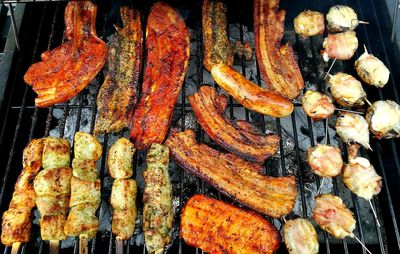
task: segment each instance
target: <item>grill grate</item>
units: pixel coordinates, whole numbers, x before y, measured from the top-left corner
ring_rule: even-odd
[[[44,50],[53,48],[63,42],[63,13],[66,3],[55,1],[46,3],[26,4],[26,11],[20,34],[21,51],[16,54],[8,83],[7,98],[0,114],[2,126],[0,137],[0,165],[3,179],[0,192],[0,213],[5,212],[11,198],[13,186],[20,171],[21,151],[30,139],[50,135],[71,138],[76,131],[93,131],[96,112],[95,101],[99,86],[102,82],[102,75],[98,76],[89,87],[69,102],[42,109],[33,107],[34,92],[23,83],[23,76],[30,64],[37,61]],[[372,0],[298,1],[282,1],[281,8],[287,9],[286,38],[293,43],[298,55],[303,77],[321,91],[325,90],[323,76],[327,66],[321,59],[318,52],[322,41],[322,37],[302,39],[294,35],[292,21],[297,13],[307,8],[325,12],[333,4],[347,4],[354,8],[359,15],[360,19],[370,21],[370,26],[362,26],[357,29],[357,35],[361,43],[365,43],[369,51],[383,60],[392,71],[390,82],[384,89],[365,88],[370,100],[391,99],[400,102],[395,84],[400,72],[390,67],[395,66],[395,57],[389,40],[391,31],[385,22],[385,9]],[[378,173],[383,176],[383,188],[379,197],[373,200],[383,227],[377,227],[367,203],[346,190],[339,179],[332,180],[332,192],[342,197],[355,213],[357,224],[355,233],[368,247],[374,253],[398,253],[400,249],[400,237],[397,222],[399,216],[394,212],[400,210],[399,191],[400,167],[398,145],[392,140],[380,141],[372,140],[373,152],[363,151],[363,156],[369,156]],[[317,190],[321,184],[320,180],[311,174],[304,161],[304,146],[309,144],[313,146],[322,140],[321,134],[325,133],[326,123],[313,123],[303,112],[299,103],[295,103],[295,112],[288,118],[275,120],[248,111],[230,97],[227,112],[230,117],[244,119],[252,122],[265,132],[272,127],[281,138],[280,147],[280,156],[267,161],[264,174],[281,176],[293,173],[297,176],[299,196],[296,212],[304,217],[309,216],[312,212],[310,193],[305,186]],[[219,92],[223,92],[212,80],[209,73],[202,66],[201,1],[191,4],[186,4],[182,1],[172,1],[179,9],[184,17],[191,32],[191,58],[188,72],[173,117],[173,125],[184,129],[189,126],[196,128],[197,140],[202,143],[214,144],[195,121],[186,97],[205,83],[213,85]],[[92,253],[115,252],[114,238],[110,232],[110,209],[107,204],[110,193],[110,180],[106,172],[105,161],[107,149],[117,138],[130,135],[126,130],[120,134],[100,136],[103,146],[103,155],[100,165],[100,176],[102,180],[102,202],[99,212],[101,231],[89,246]],[[173,162],[171,176],[174,186],[174,203],[177,215],[188,197],[195,193],[204,193],[231,202],[204,182],[179,169]],[[232,24],[230,34],[237,32],[234,36],[243,41],[252,35],[246,29],[253,30],[252,6],[238,0],[228,2],[228,23]],[[366,253],[362,247],[350,238],[339,242],[317,227],[321,244],[320,253]],[[98,34],[105,40],[112,31],[112,25],[118,21],[118,5],[105,2],[99,5],[97,24]],[[33,225],[31,242],[22,246],[21,253],[46,253],[49,244],[40,240],[37,222]],[[248,78],[260,84],[261,80],[255,61],[246,63],[243,58],[235,61],[235,68]],[[177,235],[179,221],[176,216],[173,235],[175,239],[168,253],[203,253],[186,245]],[[139,224],[137,224],[134,238],[124,244],[126,253],[146,253]],[[143,183],[141,176],[145,152],[135,154],[136,176],[140,188]],[[78,241],[68,240],[61,244],[60,253],[78,253]],[[335,64],[333,72],[344,71],[354,74],[353,61]],[[144,17],[147,16],[150,4],[144,2],[139,4]],[[333,132],[328,130],[328,143],[337,143]],[[282,220],[271,220],[279,230],[282,225]],[[9,253],[11,248],[0,246],[4,253]],[[329,129],[333,127],[335,120],[331,119],[328,123]],[[282,245],[278,253],[285,253],[285,249]],[[292,142],[293,150],[288,149],[288,143]],[[347,158],[346,148],[342,150]],[[141,190],[137,199],[141,199]]]

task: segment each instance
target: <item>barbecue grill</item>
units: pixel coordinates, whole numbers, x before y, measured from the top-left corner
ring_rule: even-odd
[[[49,135],[68,138],[72,145],[74,133],[78,131],[92,132],[96,115],[96,97],[104,76],[100,73],[87,88],[70,101],[45,108],[35,108],[34,103],[35,93],[23,82],[23,76],[30,65],[39,60],[41,52],[58,46],[63,40],[65,1],[33,0],[16,1],[6,0],[0,7],[0,27],[3,35],[0,41],[0,94],[0,165],[1,171],[0,214],[6,210],[10,201],[14,185],[21,169],[22,150],[30,139]],[[302,111],[300,103],[296,100],[294,113],[287,118],[275,119],[250,112],[230,97],[227,112],[230,117],[250,121],[265,133],[277,133],[281,138],[279,153],[266,162],[264,173],[273,176],[294,174],[297,179],[299,194],[294,211],[285,218],[312,216],[313,198],[318,190],[322,193],[333,193],[343,198],[347,206],[354,212],[357,222],[355,234],[374,253],[400,253],[400,236],[398,224],[400,217],[400,178],[399,143],[395,140],[371,140],[372,151],[363,150],[362,155],[369,158],[377,171],[383,178],[383,191],[372,201],[382,226],[378,227],[368,203],[352,194],[344,186],[340,178],[322,181],[310,171],[305,161],[305,149],[322,141],[327,133],[327,142],[340,146],[346,159],[346,147],[335,134],[333,127],[337,118],[314,123]],[[382,89],[364,86],[370,101],[389,99],[399,102],[398,90],[396,86],[400,79],[398,60],[400,55],[395,44],[396,19],[399,0],[394,1],[391,20],[384,1],[362,0],[314,0],[302,1],[282,0],[280,7],[287,10],[285,33],[285,40],[292,43],[297,55],[307,89],[314,88],[327,93],[324,77],[329,65],[323,61],[319,53],[324,37],[318,36],[306,39],[297,37],[293,30],[293,18],[303,9],[312,9],[326,13],[330,6],[337,4],[350,5],[358,14],[360,20],[369,21],[370,25],[360,25],[356,30],[360,45],[355,57],[349,61],[336,63],[330,73],[344,71],[355,76],[354,61],[363,51],[362,44],[389,67],[391,74],[388,85]],[[190,63],[183,87],[174,111],[171,127],[196,129],[198,141],[220,149],[201,129],[191,111],[187,98],[203,84],[213,85],[222,93],[202,64],[201,1],[185,1],[171,0],[171,4],[179,9],[190,31],[191,43]],[[172,161],[170,165],[170,175],[174,193],[173,200],[175,217],[171,243],[166,253],[202,253],[199,249],[187,246],[178,234],[180,210],[187,199],[196,193],[202,193],[241,206],[220,194],[208,184],[182,170]],[[108,149],[119,137],[129,137],[129,129],[117,134],[101,135],[99,139],[103,145],[103,154],[99,167],[102,184],[102,202],[99,210],[100,230],[89,246],[90,253],[115,253],[115,238],[111,232],[111,209],[109,202],[112,180],[107,174],[105,163]],[[251,1],[227,1],[228,11],[229,34],[232,40],[249,41],[253,44],[253,12]],[[98,1],[97,30],[102,39],[107,41],[108,36],[114,32],[112,25],[119,23],[119,6],[129,4],[141,10],[144,22],[153,1]],[[142,174],[146,151],[137,152],[134,160],[138,185],[138,219],[134,236],[124,243],[125,253],[146,253],[141,225],[141,200],[144,186]],[[367,253],[354,239],[337,240],[333,238],[316,226],[320,243],[320,253]],[[22,246],[20,253],[47,253],[48,243],[41,240],[36,210],[30,242]],[[262,84],[254,56],[252,62],[236,58],[234,67],[255,83]],[[60,253],[77,253],[79,240],[70,238],[60,243]],[[269,219],[278,229],[282,229],[284,218],[277,220]],[[0,245],[4,253],[10,253],[11,248]],[[287,253],[282,243],[278,253]]]

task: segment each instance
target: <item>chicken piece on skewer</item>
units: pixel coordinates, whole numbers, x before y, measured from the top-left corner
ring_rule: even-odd
[[[374,102],[368,109],[366,116],[366,120],[369,125],[369,129],[374,136],[379,139],[383,139],[396,138],[400,137],[400,106],[396,102],[389,100],[384,101],[382,100]]]
[[[383,62],[373,55],[368,53],[365,47],[365,51],[355,62],[355,69],[357,73],[363,81],[370,85],[372,85],[378,88],[382,88],[388,83],[390,72]]]
[[[330,88],[332,96],[338,104],[344,107],[351,107],[360,106],[364,105],[364,101],[367,96],[362,86],[361,82],[356,79],[352,76],[348,74],[340,72],[334,75],[330,76],[328,81]]]
[[[358,40],[354,31],[349,31],[341,33],[333,34],[328,34],[328,37],[324,38],[323,45],[324,50],[321,51],[324,60],[327,62],[331,59],[344,60],[348,60],[353,57],[354,54],[358,47]]]
[[[285,223],[283,233],[284,231],[284,238],[285,244],[289,253],[290,254],[317,254],[319,250],[318,236],[312,224],[306,219],[300,218],[292,220],[287,220]]]
[[[43,149],[43,153],[42,164],[44,169],[52,169],[62,167],[70,167],[70,145],[67,139],[51,137],[46,137]]]
[[[99,206],[100,205],[101,197],[100,189],[101,187],[101,182],[98,178],[94,181],[90,181],[81,179],[75,177],[71,177],[71,197],[69,205],[71,207],[77,206],[77,205],[85,203],[91,203],[91,204]]]
[[[38,170],[41,168],[42,160],[43,148],[45,140],[46,139],[42,138],[40,139],[32,139],[28,145],[24,148],[23,153],[23,168],[29,167],[33,167],[34,164],[39,164],[37,168]]]
[[[341,112],[338,117],[336,123],[335,127],[337,133],[345,143],[349,143],[353,141],[362,145],[367,149],[371,149],[369,142],[369,135],[368,124],[364,117],[358,114],[351,113],[347,112]]]
[[[136,189],[137,189],[135,180],[131,179],[116,179],[113,183],[110,201],[112,208],[113,206],[112,227],[112,231],[117,237],[122,240],[128,240],[133,234],[135,227],[137,213],[136,204]]]
[[[317,144],[317,146],[308,148],[307,153],[307,160],[308,164],[314,173],[322,177],[334,177],[338,176],[341,172],[343,165],[343,161],[341,156],[341,152],[339,148],[323,144]]]
[[[313,217],[316,223],[323,229],[335,237],[342,239],[348,236],[353,237],[353,232],[355,228],[356,222],[351,211],[344,205],[342,200],[340,197],[329,194],[324,194],[316,197],[315,200],[315,206],[313,214]]]
[[[108,153],[107,162],[108,170],[111,177],[118,179],[123,179],[132,177],[133,171],[132,164],[133,156],[135,152],[134,144],[129,141],[129,140],[125,138],[121,138],[114,143],[111,147]]]
[[[324,16],[322,13],[315,11],[306,10],[304,11],[299,13],[294,20],[294,28],[296,33],[304,37],[314,36],[319,34],[323,34],[325,29]]]
[[[328,30],[333,33],[339,32],[352,31],[361,23],[366,24],[369,22],[359,21],[356,12],[351,7],[343,5],[335,5],[330,8],[326,16]]]
[[[329,118],[334,113],[335,109],[335,108],[332,102],[331,98],[319,92],[315,91],[308,90],[302,97],[301,99],[302,103],[302,107],[305,113],[314,121],[320,121],[318,120]]]
[[[96,212],[98,207],[99,206],[88,203],[84,203],[70,208],[68,216],[67,221],[64,227],[64,231],[67,235],[71,236],[75,236],[86,235],[89,239],[94,237],[98,230],[99,222],[96,216]]]

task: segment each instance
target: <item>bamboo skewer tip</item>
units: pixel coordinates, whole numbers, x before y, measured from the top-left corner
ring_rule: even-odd
[[[84,235],[80,235],[79,238],[79,254],[88,254],[88,237],[85,233]]]
[[[50,240],[49,249],[49,253],[52,254],[58,254],[59,252],[59,241],[57,240]]]
[[[116,239],[116,254],[123,254],[124,246],[123,247],[124,242],[122,238],[121,240],[121,238],[117,236]]]
[[[16,242],[12,244],[11,254],[18,254],[20,248],[22,243],[20,242]]]
[[[365,21],[358,21],[359,24],[371,24],[369,22]]]

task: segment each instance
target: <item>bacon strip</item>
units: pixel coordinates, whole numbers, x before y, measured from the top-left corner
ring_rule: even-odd
[[[65,101],[75,96],[88,85],[102,68],[105,63],[108,52],[107,44],[97,37],[95,26],[96,21],[97,7],[90,1],[70,1],[65,10],[65,17],[66,29],[65,34],[66,42],[60,46],[50,51],[43,52],[41,56],[42,61],[31,65],[24,77],[25,82],[33,87],[38,96],[35,100],[35,105],[39,107],[44,107]]]
[[[268,253],[272,254],[279,248],[280,236],[276,228],[269,222],[256,213],[240,209],[232,205],[201,195],[196,195],[189,199],[182,210],[180,234],[183,239],[190,245],[200,248],[205,252],[210,253],[242,253],[240,254]]]
[[[158,2],[152,7],[148,18],[146,32],[146,41],[147,59],[141,97],[138,107],[135,112],[131,132],[131,137],[135,142],[136,149],[144,149],[149,147],[153,143],[162,143],[167,132],[172,115],[173,109],[182,86],[188,64],[190,50],[189,33],[183,20],[178,11],[167,4],[162,2]]]
[[[202,86],[197,93],[196,93],[188,97],[192,108],[201,126],[212,139],[227,150],[247,160],[258,163],[262,163],[268,158],[277,152],[279,144],[279,137],[275,135],[262,135],[258,133],[254,126],[244,121],[235,121],[228,118],[224,113],[227,105],[227,98],[223,95],[219,96],[214,88],[207,86]]]
[[[138,98],[138,83],[142,62],[142,31],[140,17],[140,13],[136,10],[130,9],[123,6],[120,10],[122,20],[124,24],[123,28],[116,27],[116,32],[110,40],[110,53],[108,59],[108,67],[104,82],[101,87],[97,98],[98,116],[96,120],[94,131],[96,133],[101,133],[118,132],[129,126]]]
[[[272,177],[264,176],[260,174],[262,167],[258,165],[243,160],[232,154],[227,154],[219,152],[203,144],[198,144],[195,139],[195,132],[191,130],[187,130],[179,133],[172,133],[164,143],[170,150],[170,154],[181,167],[186,170],[203,179],[220,191],[230,197],[259,212],[275,218],[278,218],[290,212],[294,206],[297,194],[296,184],[294,176],[284,177]]]
[[[258,64],[262,78],[269,88],[291,99],[295,98],[299,95],[301,90],[304,86],[304,82],[296,59],[292,47],[288,44],[280,45],[284,34],[285,10],[278,10],[279,0],[254,0],[254,28],[256,55]]]

